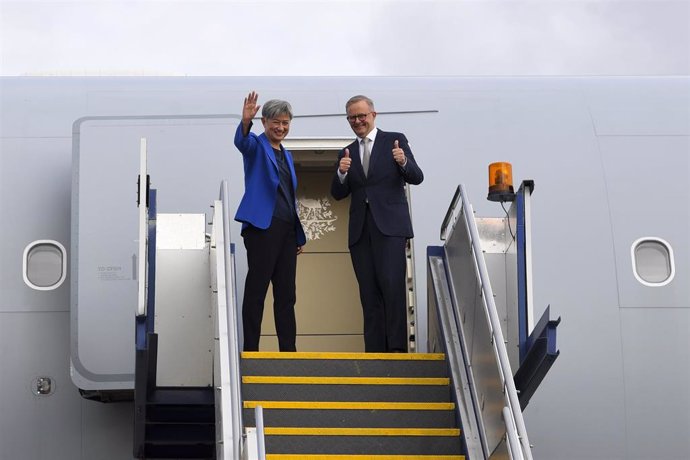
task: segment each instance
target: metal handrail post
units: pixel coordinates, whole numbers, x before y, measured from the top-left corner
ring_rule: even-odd
[[[263,410],[262,406],[257,405],[255,409],[255,415],[257,439],[257,444],[258,460],[266,460],[265,437],[264,429]]]

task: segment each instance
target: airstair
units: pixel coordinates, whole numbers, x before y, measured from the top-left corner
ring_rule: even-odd
[[[156,281],[169,285],[170,281],[162,273],[170,272],[170,267],[179,269],[180,263],[194,267],[195,261],[208,259],[212,251],[211,241],[203,242],[203,249],[185,247],[184,242],[177,241],[178,249],[165,251],[157,247],[156,240],[159,235],[156,210],[156,190],[150,189],[146,190],[140,180],[140,197],[146,196],[146,217],[142,221],[147,237],[142,238],[142,252],[147,252],[146,264],[141,270],[148,273],[142,289],[145,295],[136,318],[136,343],[134,400],[135,404],[134,425],[134,457],[152,459],[216,459],[217,439],[217,427],[216,406],[218,399],[213,384],[212,350],[202,350],[211,346],[211,338],[190,348],[188,340],[180,339],[186,352],[192,349],[191,357],[202,362],[194,368],[203,372],[193,377],[178,379],[170,374],[179,370],[173,363],[182,357],[173,356],[175,348],[171,343],[171,337],[186,334],[194,339],[194,334],[186,330],[190,324],[198,326],[210,317],[192,301],[186,304],[184,297],[179,303],[159,294],[159,307],[168,311],[166,315],[156,313]],[[169,290],[186,291],[195,284],[185,280]],[[159,335],[168,341],[167,352],[159,355]],[[205,240],[205,219],[201,219],[201,239]],[[189,219],[180,220],[178,215],[175,223],[189,226]],[[201,284],[212,276],[210,272],[201,278]],[[208,289],[212,285],[203,285],[200,290]],[[144,200],[140,198],[140,207],[144,208]],[[168,269],[156,265],[164,262]],[[159,363],[159,356],[163,358],[164,363]],[[164,375],[159,375],[160,368]]]
[[[228,183],[221,184],[219,199],[214,201],[210,234],[204,215],[165,215],[156,213],[156,190],[150,189],[145,163],[145,142],[142,142],[142,165],[139,184],[140,232],[139,301],[136,317],[136,358],[134,378],[134,454],[135,458],[263,460],[329,458],[460,460],[533,459],[522,411],[557,357],[556,330],[559,320],[550,320],[548,307],[538,321],[534,319],[532,303],[529,218],[532,182],[524,182],[504,218],[476,218],[463,185],[459,186],[441,228],[442,246],[427,248],[428,353],[395,354],[239,352],[239,313],[235,297],[234,252],[230,237]],[[101,389],[89,395],[109,394]]]

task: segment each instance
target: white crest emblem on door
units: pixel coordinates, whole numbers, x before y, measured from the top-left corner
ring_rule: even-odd
[[[327,196],[317,199],[305,198],[303,197],[298,199],[298,213],[308,240],[318,240],[327,233],[335,231],[335,227],[333,224],[337,219],[337,217],[330,208],[331,203]]]

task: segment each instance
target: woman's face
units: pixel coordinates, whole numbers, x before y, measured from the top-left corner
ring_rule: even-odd
[[[278,148],[283,139],[286,137],[289,132],[291,119],[286,113],[270,119],[262,118],[262,122],[265,129],[265,133],[273,147]]]

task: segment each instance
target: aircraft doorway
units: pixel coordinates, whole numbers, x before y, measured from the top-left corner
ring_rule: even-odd
[[[364,352],[362,313],[357,282],[354,274],[347,244],[350,198],[336,202],[329,193],[338,153],[351,139],[334,139],[322,140],[312,139],[307,140],[288,140],[283,143],[293,154],[298,182],[297,196],[299,212],[308,241],[303,252],[297,259],[297,301],[295,306],[297,326],[297,351],[341,351]],[[266,298],[260,345],[261,351],[278,351],[278,346],[274,323],[272,287],[270,285]]]

